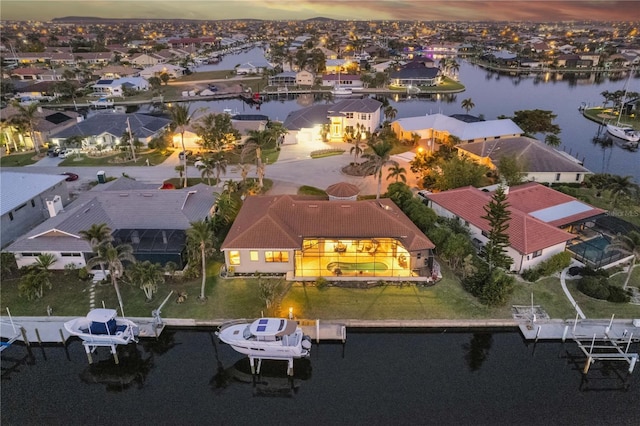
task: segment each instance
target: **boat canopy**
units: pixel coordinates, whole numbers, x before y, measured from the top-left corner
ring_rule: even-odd
[[[87,320],[94,322],[106,323],[115,317],[117,313],[115,309],[97,308],[99,309],[94,309],[90,311],[87,315]]]
[[[277,336],[289,335],[295,332],[297,328],[297,323],[286,319],[274,318],[262,318],[253,322],[250,327],[251,334],[255,335],[256,337]]]

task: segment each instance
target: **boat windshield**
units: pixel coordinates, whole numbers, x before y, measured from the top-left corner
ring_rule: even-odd
[[[253,337],[250,330],[250,325],[246,326],[243,332],[243,338],[245,339],[249,339],[252,337]]]

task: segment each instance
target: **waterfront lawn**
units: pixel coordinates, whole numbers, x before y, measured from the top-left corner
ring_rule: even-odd
[[[587,318],[592,319],[609,319],[613,313],[617,319],[628,318],[626,319],[640,318],[640,306],[627,303],[623,304],[617,303],[612,303],[605,301],[592,298],[581,293],[577,288],[577,281],[567,281],[567,287]]]
[[[575,318],[575,311],[563,291],[559,279],[555,277],[546,277],[534,283],[521,281],[517,281],[509,305],[520,305],[531,306],[531,294],[533,293],[533,301],[534,305],[539,305],[551,318],[560,319]]]
[[[169,149],[165,149],[161,150],[149,150],[136,153],[136,161],[131,160],[124,162],[116,160],[121,153],[117,151],[112,154],[99,157],[90,157],[84,154],[76,155],[64,159],[58,166],[61,167],[86,166],[120,166],[124,167],[133,166],[146,166],[146,161],[148,158],[150,166],[161,164],[163,162],[172,154],[173,150]]]
[[[2,278],[2,297],[0,301],[0,308],[2,315],[6,315],[8,306],[12,316],[46,316],[48,305],[52,310],[52,315],[59,316],[74,316],[85,315],[89,309],[89,289],[91,282],[79,280],[76,274],[67,274],[62,271],[51,271],[52,290],[45,286],[43,298],[30,301],[19,295],[19,278],[9,279]]]
[[[34,151],[30,151],[25,153],[14,153],[0,157],[0,167],[18,167],[33,164],[42,158],[44,156],[37,156]]]

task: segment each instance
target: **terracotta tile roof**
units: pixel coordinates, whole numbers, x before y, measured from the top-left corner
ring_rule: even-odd
[[[341,198],[353,197],[359,194],[360,190],[357,186],[346,182],[339,182],[328,187],[325,192],[330,196]]]
[[[511,215],[508,231],[510,246],[522,254],[528,254],[572,239],[573,235],[558,228],[533,217],[518,208],[518,202],[511,203],[511,195],[512,189],[510,189],[508,200],[511,204],[509,208]],[[430,200],[464,220],[484,231],[490,231],[490,226],[486,220],[481,218],[486,214],[483,207],[490,202],[492,194],[470,186],[427,195]]]
[[[222,246],[222,250],[237,249],[296,249],[301,247],[304,238],[377,238],[394,237],[400,239],[405,247],[411,251],[435,248],[433,244],[400,210],[391,200],[387,199],[362,201],[329,201],[300,196],[284,195],[280,196],[255,196],[247,198]]]

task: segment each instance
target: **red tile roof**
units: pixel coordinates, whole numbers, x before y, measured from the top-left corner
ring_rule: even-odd
[[[408,251],[434,249],[434,245],[390,199],[355,201],[329,201],[300,196],[284,195],[280,196],[255,196],[247,198],[222,246],[222,250],[235,249],[301,249],[303,238],[398,238]]]
[[[522,254],[528,254],[573,239],[573,235],[531,216],[524,211],[518,208],[518,199],[512,204],[511,199],[511,194],[515,188],[509,190],[507,200],[510,204],[511,219],[509,225],[508,231],[510,246]],[[492,194],[470,186],[427,195],[432,202],[440,206],[473,225],[484,231],[490,231],[490,226],[486,220],[481,217],[487,215],[483,207],[490,202]]]

